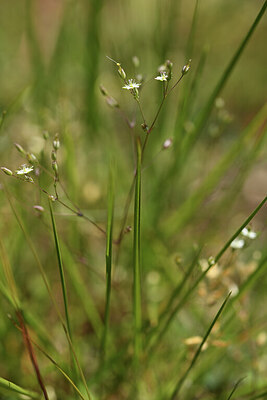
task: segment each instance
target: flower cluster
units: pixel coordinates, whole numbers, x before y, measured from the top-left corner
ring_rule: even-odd
[[[240,236],[236,238],[231,242],[230,247],[234,250],[242,249],[246,244],[247,244],[248,240],[252,240],[256,238],[257,237],[257,233],[255,232],[250,228],[245,227],[241,232],[241,236]]]

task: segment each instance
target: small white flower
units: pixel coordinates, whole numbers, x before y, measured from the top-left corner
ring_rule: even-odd
[[[160,72],[160,76],[158,76],[155,78],[153,78],[159,81],[167,81],[168,76],[166,72],[164,71],[162,72]]]
[[[136,83],[134,79],[129,79],[127,85],[126,83],[124,87],[123,85],[123,88],[129,90],[137,89],[142,85],[138,83]]]
[[[19,170],[16,170],[16,174],[19,175],[26,175],[31,172],[32,172],[34,168],[31,166],[32,167],[28,167],[28,166],[24,164]]]
[[[257,233],[251,230],[252,229],[244,228],[241,233],[242,233],[243,236],[248,238],[251,239],[255,239],[257,237]]]
[[[163,146],[163,149],[167,149],[172,146],[172,142],[173,142],[171,138],[167,139],[164,141],[162,148]]]
[[[244,247],[245,243],[244,239],[237,238],[235,239],[231,242],[230,247],[233,249],[240,249]]]

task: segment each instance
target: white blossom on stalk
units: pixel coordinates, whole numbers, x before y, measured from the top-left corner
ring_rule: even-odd
[[[159,73],[161,74],[155,78],[153,78],[159,81],[163,81],[161,82],[166,81],[168,80],[168,76],[166,72],[164,71]]]
[[[244,240],[240,238],[237,238],[235,239],[231,242],[230,247],[235,250],[243,248],[245,244],[245,241]]]
[[[124,89],[131,90],[138,89],[141,85],[142,84],[136,83],[134,79],[129,79],[125,85],[126,86],[123,86]]]
[[[32,172],[34,168],[31,166],[32,167],[28,167],[25,163],[20,169],[16,170],[16,174],[19,175],[27,175],[28,173]]]
[[[242,233],[243,236],[248,238],[251,239],[255,239],[257,237],[257,233],[248,228],[244,228],[241,233]]]

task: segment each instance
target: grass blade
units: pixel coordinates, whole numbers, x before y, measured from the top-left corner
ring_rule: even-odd
[[[228,397],[227,400],[230,400],[233,395],[237,389],[240,384],[245,378],[243,377],[244,378],[240,378],[236,383],[234,386],[234,387]]]
[[[40,394],[37,393],[23,388],[13,383],[12,382],[1,377],[0,378],[0,387],[5,389],[16,393],[20,395],[28,396],[29,397],[32,399],[38,399],[40,400],[41,398]]]
[[[50,199],[49,202],[49,207],[52,225],[53,229],[54,239],[56,250],[60,275],[61,282],[61,286],[63,297],[65,313],[67,329],[70,337],[71,339],[71,332],[69,316],[68,307],[67,291],[66,288],[65,278],[63,265],[61,253],[58,236],[56,226],[54,215]]]
[[[199,277],[192,286],[188,290],[183,297],[171,312],[162,329],[158,334],[155,341],[153,348],[158,346],[159,343],[176,315],[181,308],[186,302],[190,296],[192,294],[199,284],[204,278],[213,265],[217,263],[229,247],[232,242],[241,232],[249,223],[260,210],[264,205],[267,201],[267,195],[262,201],[244,222],[233,235],[225,244],[222,248],[217,254],[214,259],[214,262],[209,264],[208,268],[204,271],[203,271]],[[151,350],[150,348],[150,352],[152,352]]]
[[[267,1],[265,1],[257,16],[249,30],[235,53],[226,68],[217,84],[209,98],[203,110],[199,116],[196,122],[195,128],[191,135],[186,137],[183,144],[183,148],[181,154],[183,158],[183,163],[193,145],[200,136],[200,132],[201,132],[213,108],[214,101],[218,96],[224,87],[245,48],[256,28],[263,16],[266,10],[267,6]]]
[[[103,331],[103,324],[101,318],[97,309],[80,272],[77,265],[73,255],[66,245],[62,241],[61,245],[64,256],[64,263],[65,269],[70,279],[69,280],[71,283],[77,296],[80,300],[87,316],[99,340],[100,339]]]
[[[111,284],[112,262],[112,253],[113,231],[114,204],[114,173],[112,170],[112,165],[110,165],[109,181],[108,200],[108,212],[107,223],[106,246],[106,299],[104,321],[104,328],[102,340],[102,353],[103,357],[105,357],[107,342],[108,331],[110,310]]]
[[[192,360],[189,366],[178,382],[171,396],[170,395],[170,400],[174,400],[179,392],[182,386],[190,371],[191,371],[200,355],[202,349],[210,334],[212,330],[212,329],[219,318],[231,294],[230,292],[228,295],[221,306],[215,317],[209,327],[207,331]]]
[[[138,361],[142,350],[142,340],[141,336],[142,322],[142,315],[141,292],[141,276],[140,253],[140,241],[141,219],[141,177],[142,157],[141,144],[139,139],[137,139],[136,147],[137,155],[137,161],[136,178],[135,189],[134,212],[134,240],[133,245],[134,257],[134,352],[136,365],[138,365]]]
[[[251,147],[250,140],[257,135],[258,131],[266,120],[267,105],[266,103],[244,131],[240,138],[233,144],[229,151],[228,151],[217,165],[204,180],[201,185],[191,197],[187,200],[164,221],[164,226],[167,234],[171,236],[184,226],[187,222],[197,210],[199,206],[209,193],[210,194],[229,168],[236,160],[242,148],[244,148],[248,142]]]
[[[69,344],[78,369],[83,383],[87,394],[88,399],[91,400],[90,392],[89,391],[84,374],[78,359],[70,337],[63,317],[59,309],[56,301],[53,294],[43,266],[39,258],[38,254],[28,233],[12,202],[9,194],[5,187],[5,192],[11,208],[14,215],[21,229],[32,252],[35,259],[50,298],[58,316]]]
[[[173,291],[166,306],[162,312],[159,318],[158,326],[156,327],[156,331],[159,331],[169,313],[169,311],[173,306],[175,301],[185,286],[188,280],[191,275],[198,260],[201,250],[200,248],[185,274],[183,278]],[[154,329],[149,336],[148,340],[148,345],[150,345],[153,343],[153,339],[151,340],[149,339],[153,338]]]

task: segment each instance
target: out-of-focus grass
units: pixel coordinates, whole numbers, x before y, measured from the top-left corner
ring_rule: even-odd
[[[0,164],[15,171],[25,160],[12,145],[18,142],[28,152],[36,155],[41,165],[35,165],[34,181],[43,189],[54,196],[54,172],[51,167],[52,138],[58,131],[61,145],[57,152],[59,201],[53,202],[54,243],[47,194],[33,185],[1,174],[0,201],[1,256],[0,267],[0,377],[0,387],[6,399],[14,399],[17,392],[34,397],[40,392],[15,315],[23,315],[50,399],[72,399],[76,396],[98,399],[161,399],[176,398],[177,386],[183,399],[227,399],[234,389],[232,399],[263,398],[266,394],[266,314],[263,305],[267,300],[265,287],[266,251],[266,106],[265,102],[266,60],[265,42],[266,18],[262,18],[266,1],[235,3],[229,0],[191,2],[170,0],[158,1],[32,1],[0,3]],[[150,127],[162,99],[162,84],[154,80],[158,66],[169,58],[173,63],[173,81],[177,80],[185,62],[192,58],[191,70],[167,98],[146,143],[144,155],[136,152],[136,135],[144,144],[145,134],[140,127],[142,120],[137,107],[117,74],[117,67],[107,59],[106,54],[121,63],[129,77],[142,72],[145,82],[141,89],[140,104]],[[246,240],[246,246],[240,250],[228,249],[235,236],[239,236],[250,214],[252,227],[259,234],[255,240]],[[120,109],[108,107],[99,90],[101,83],[118,102]],[[116,158],[116,174],[111,178],[108,173],[112,157]],[[218,309],[230,291],[232,296],[221,316]],[[78,361],[78,370],[70,368],[70,351]],[[72,341],[63,317],[65,308],[72,331]],[[162,151],[163,141],[173,137],[173,146]],[[135,128],[128,127],[124,116],[137,123]],[[139,56],[140,66],[133,66],[132,56]],[[42,206],[44,211],[33,209],[34,205]],[[49,138],[43,136],[43,131],[49,131]],[[262,6],[262,13],[252,26]]]

